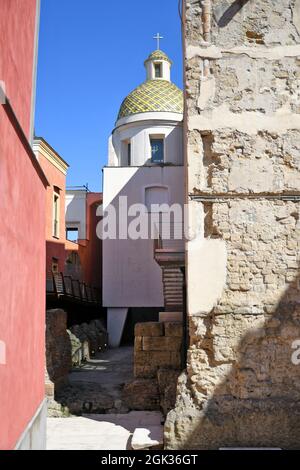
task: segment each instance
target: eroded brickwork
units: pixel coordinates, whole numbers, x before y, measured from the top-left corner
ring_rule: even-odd
[[[169,413],[165,428],[166,448],[207,449],[230,446],[300,448],[300,367],[292,359],[294,341],[300,340],[300,154],[299,79],[300,35],[300,2],[296,0],[271,1],[186,0],[184,20],[186,89],[187,173],[192,241],[188,242],[187,279],[190,344],[186,371],[178,381],[176,408]]]

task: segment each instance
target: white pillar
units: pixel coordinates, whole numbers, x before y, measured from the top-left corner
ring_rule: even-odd
[[[109,339],[109,346],[113,348],[119,347],[121,342],[123,332],[128,312],[128,308],[107,308],[107,327]]]

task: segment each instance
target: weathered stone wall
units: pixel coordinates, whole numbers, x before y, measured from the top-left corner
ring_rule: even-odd
[[[45,378],[47,394],[51,396],[53,392],[68,383],[68,375],[72,366],[71,355],[71,344],[69,336],[67,332],[67,315],[65,311],[60,309],[54,309],[46,311],[46,369]],[[51,381],[54,385],[53,389],[51,386]]]
[[[87,386],[77,387],[69,383],[69,372],[71,372],[72,366],[79,366],[92,358],[98,353],[105,350],[108,344],[108,335],[101,321],[97,319],[93,320],[88,324],[84,323],[73,326],[67,331],[67,316],[66,312],[60,309],[47,310],[46,345],[46,359],[47,367],[45,371],[45,386],[48,405],[48,416],[53,417],[67,417],[73,414],[80,414],[84,412],[98,412],[108,408],[113,408],[114,400],[106,395],[94,384],[87,384]]]
[[[176,322],[144,322],[135,325],[134,366],[134,372],[135,380],[131,383],[125,386],[124,395],[127,406],[132,409],[141,410],[157,410],[161,409],[166,414],[175,405],[177,380],[181,370],[182,359],[181,358],[183,333],[182,323]]]
[[[293,341],[300,339],[300,279],[299,272],[300,230],[300,122],[299,112],[300,0],[213,1],[187,0],[184,20],[186,89],[187,173],[191,241],[187,245],[187,280],[190,341],[187,370],[179,379],[176,408],[169,413],[165,428],[165,440],[168,448],[215,448],[227,446],[240,446],[300,448],[300,366],[292,363]]]

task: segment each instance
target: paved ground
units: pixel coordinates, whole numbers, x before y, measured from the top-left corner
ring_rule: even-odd
[[[137,428],[146,428],[153,426],[160,426],[162,419],[162,415],[158,412],[151,412],[133,411],[127,414],[113,414],[95,415],[91,414],[80,417],[64,418],[48,418],[47,441],[47,450],[125,450],[131,448],[131,440],[133,432]]]
[[[96,414],[111,413],[125,413],[129,410],[124,406],[122,399],[122,391],[125,384],[133,380],[133,347],[123,347],[115,349],[110,349],[97,355],[81,366],[73,369],[69,376],[69,386],[65,387],[56,394],[56,402],[68,408],[72,414],[79,415],[83,413],[92,413]],[[50,415],[55,416],[58,414],[55,409]]]
[[[98,355],[80,367],[73,369],[69,376],[70,385],[62,390],[57,398],[57,405],[67,406],[72,413],[83,416],[61,417],[48,417],[47,444],[47,450],[125,450],[131,448],[132,435],[136,428],[146,428],[160,426],[163,418],[160,412],[134,411],[128,412],[122,401],[122,391],[124,384],[133,380],[133,347],[123,347],[116,349],[112,349]],[[51,416],[63,416],[61,412],[54,409]]]
[[[109,349],[102,353],[98,353],[94,359],[91,359],[80,367],[74,369],[69,376],[70,384],[87,383],[97,383],[108,388],[123,384],[133,380],[133,346],[125,346],[114,349]]]

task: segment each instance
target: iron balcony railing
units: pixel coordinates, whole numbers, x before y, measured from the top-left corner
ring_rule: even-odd
[[[52,273],[47,274],[46,283],[46,294],[54,294],[59,297],[59,296],[63,296],[87,303],[92,303],[96,304],[101,303],[101,293],[100,289],[90,286],[83,282],[79,280],[74,279],[70,276],[65,275],[62,273]]]

